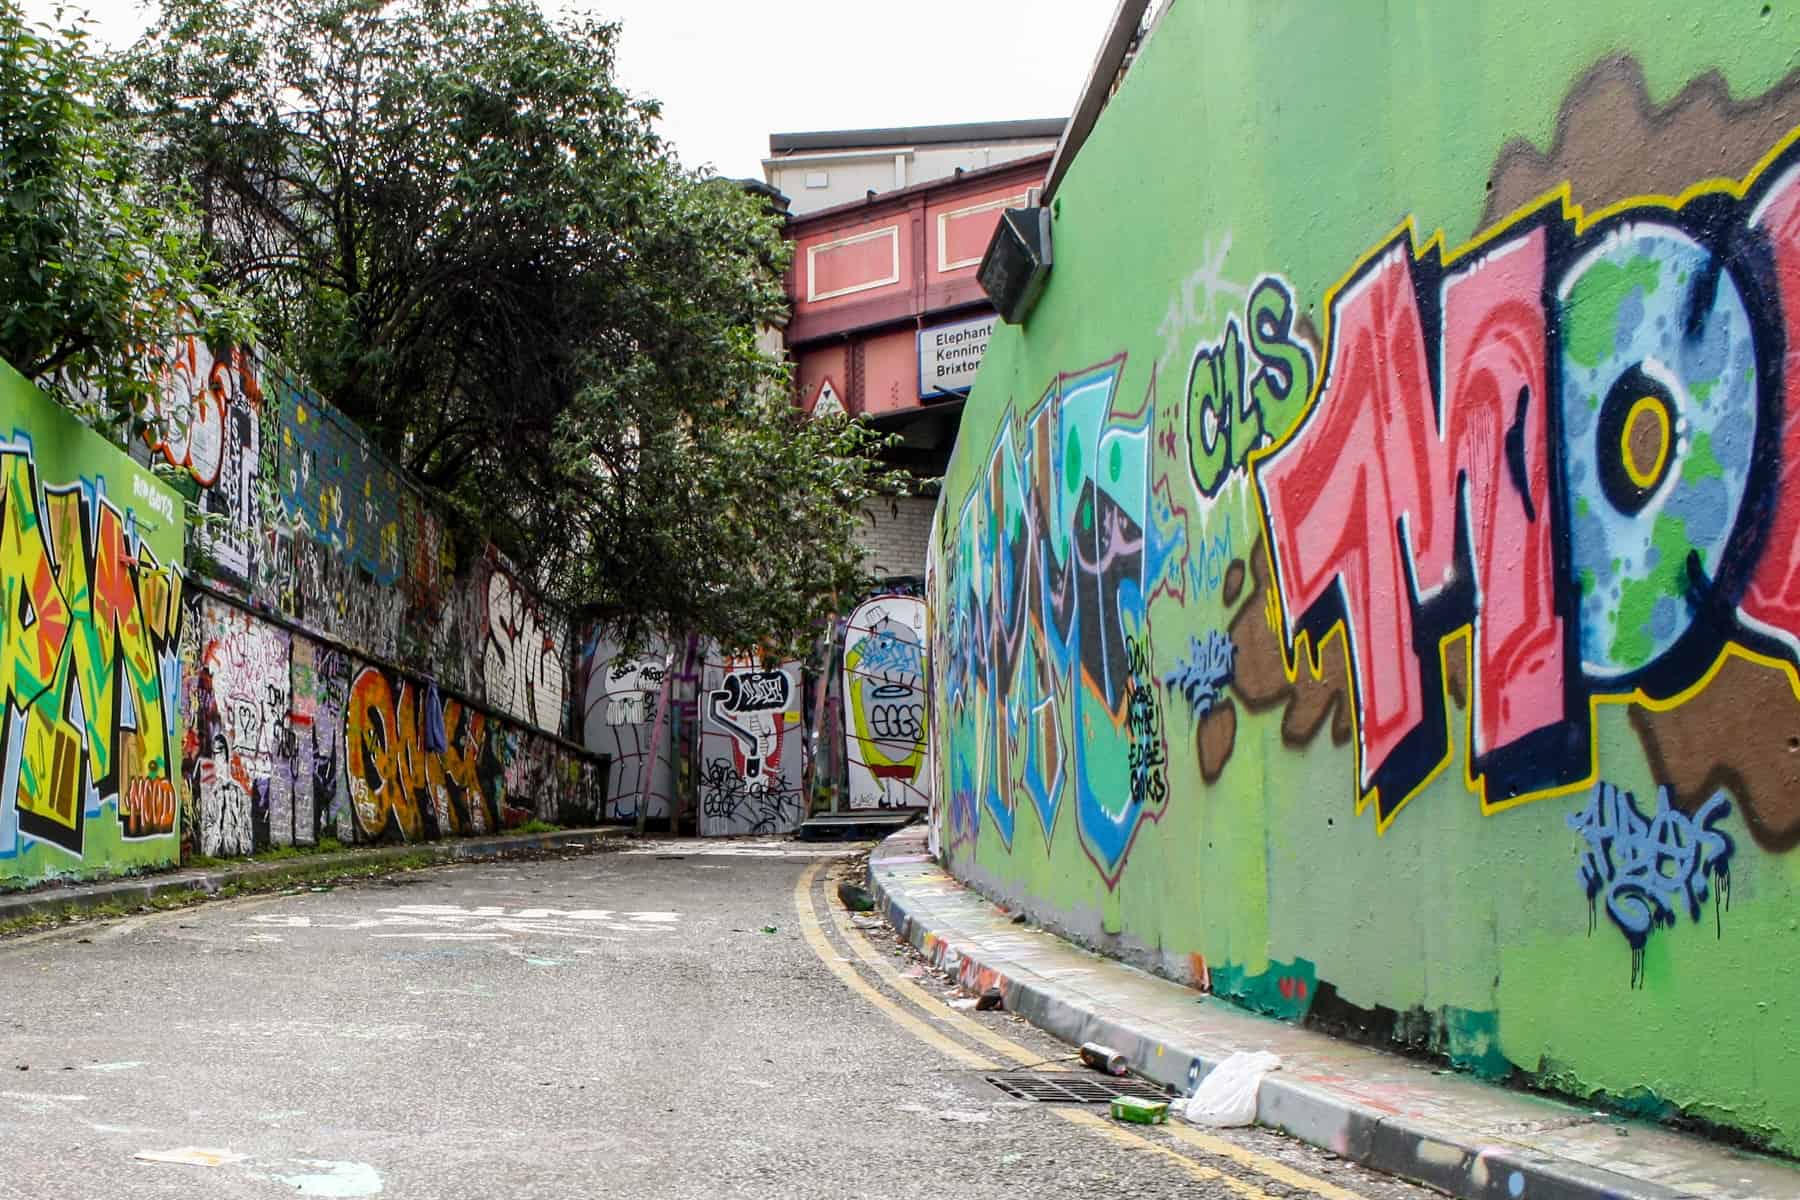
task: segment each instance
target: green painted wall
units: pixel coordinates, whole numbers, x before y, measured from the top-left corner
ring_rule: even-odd
[[[0,885],[172,864],[177,858],[179,809],[175,788],[182,739],[179,648],[184,512],[179,495],[0,362],[0,659],[6,704],[0,747]]]
[[[1784,440],[1784,414],[1800,412],[1800,370],[1784,360],[1800,315],[1800,222],[1785,226],[1800,109],[1793,7],[1646,2],[1336,5],[1181,0],[1157,28],[1055,197],[1052,280],[1025,326],[997,330],[966,412],[933,533],[933,756],[946,855],[956,873],[1081,939],[1261,1010],[1441,1054],[1464,1067],[1713,1122],[1800,1152],[1800,1049],[1787,1013],[1800,927],[1800,604],[1789,604],[1800,558],[1800,443]]]

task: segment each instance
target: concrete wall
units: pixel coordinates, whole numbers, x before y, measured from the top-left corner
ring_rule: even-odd
[[[179,846],[176,788],[181,739],[179,628],[182,606],[183,511],[176,493],[84,426],[4,364],[0,364],[0,658],[4,703],[0,738],[0,885],[58,875],[159,866],[174,862]]]
[[[1800,872],[1800,301],[1800,75],[1789,74],[1800,14],[1757,4],[1707,11],[1676,3],[1344,6],[1226,1],[1172,6],[1054,199],[1055,270],[1029,324],[996,332],[966,414],[932,541],[933,735],[945,853],[958,875],[1078,938],[1256,1010],[1427,1054],[1477,1072],[1733,1129],[1788,1151],[1800,1151],[1800,1045],[1787,1026]]]

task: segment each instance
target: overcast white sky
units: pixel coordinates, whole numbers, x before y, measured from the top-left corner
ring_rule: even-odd
[[[1114,7],[1113,0],[827,0],[574,0],[546,0],[552,9],[583,8],[623,23],[619,73],[626,90],[664,102],[663,132],[689,167],[709,164],[729,176],[759,176],[770,132],[1068,116]],[[149,22],[141,0],[85,0],[103,38],[114,45],[128,45]],[[28,13],[47,18],[56,0],[24,0]]]

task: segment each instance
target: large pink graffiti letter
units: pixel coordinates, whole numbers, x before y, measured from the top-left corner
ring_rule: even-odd
[[[1447,753],[1438,642],[1457,627],[1474,622],[1475,688],[1474,763],[1565,720],[1563,630],[1554,602],[1548,456],[1544,311],[1545,233],[1535,228],[1452,274],[1442,275],[1434,251],[1419,269],[1442,288],[1420,291],[1408,237],[1398,236],[1334,297],[1330,310],[1328,365],[1315,403],[1295,435],[1257,466],[1289,644],[1309,633],[1313,648],[1338,620],[1344,621],[1359,714],[1360,785],[1375,796],[1382,824],[1443,764]],[[1442,346],[1434,373],[1431,346]]]

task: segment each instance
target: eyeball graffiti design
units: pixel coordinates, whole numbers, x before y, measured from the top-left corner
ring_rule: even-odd
[[[1714,254],[1671,225],[1635,223],[1622,225],[1570,269],[1558,291],[1561,326],[1561,407],[1565,495],[1570,497],[1571,571],[1579,589],[1579,646],[1586,674],[1614,681],[1655,663],[1695,621],[1698,601],[1715,579],[1745,496],[1756,430],[1758,381],[1751,320],[1739,288]]]

